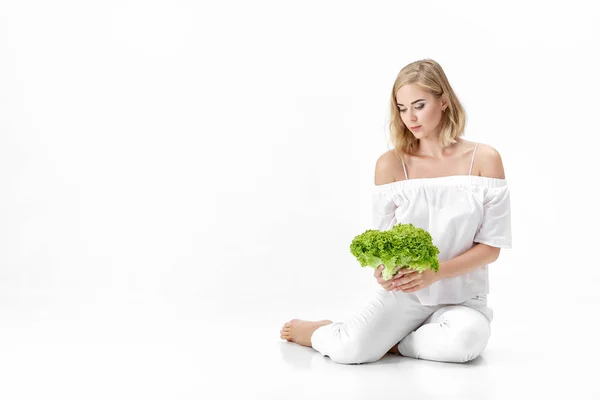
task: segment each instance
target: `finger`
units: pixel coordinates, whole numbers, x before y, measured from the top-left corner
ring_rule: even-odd
[[[409,290],[414,289],[419,286],[422,282],[421,280],[414,280],[406,284],[402,285],[397,288],[400,290],[405,291]]]
[[[393,280],[389,280],[387,281],[383,281],[381,284],[382,287],[386,290],[392,290],[395,286]]]
[[[400,279],[389,280],[389,290],[395,290],[403,284],[402,280]]]
[[[393,277],[394,279],[397,278],[414,273],[416,271],[411,269],[405,268],[401,268]]]
[[[404,293],[411,293],[421,289],[422,288],[421,285],[418,285],[409,289],[403,290]]]
[[[376,277],[380,277],[382,275],[383,265],[379,265],[375,270],[374,272],[374,276]]]
[[[395,288],[400,288],[405,286],[414,285],[415,283],[414,284],[415,281],[420,282],[419,278],[421,278],[419,276],[415,275],[408,275],[410,276],[406,276],[396,279],[395,279],[393,284]]]
[[[408,274],[394,280],[396,281],[394,282],[396,286],[399,286],[407,284],[417,279],[419,279],[419,276]]]

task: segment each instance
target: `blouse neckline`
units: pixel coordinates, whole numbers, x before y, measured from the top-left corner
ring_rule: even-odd
[[[497,187],[506,186],[507,182],[505,178],[496,178],[473,175],[449,175],[449,176],[406,179],[379,185],[374,185],[374,189],[383,189],[396,187],[400,188],[420,186],[445,186],[455,184],[473,184],[488,187]]]

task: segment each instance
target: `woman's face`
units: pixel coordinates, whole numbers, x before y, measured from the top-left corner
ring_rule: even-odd
[[[415,84],[410,84],[401,87],[396,93],[396,100],[401,119],[404,124],[412,133],[416,138],[421,139],[427,137],[433,137],[439,133],[439,127],[443,114],[443,109],[446,108],[445,102],[424,90],[419,86]]]

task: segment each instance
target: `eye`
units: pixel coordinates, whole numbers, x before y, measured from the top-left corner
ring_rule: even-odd
[[[419,103],[416,107],[415,105],[415,109],[420,110],[424,108],[424,104],[423,103]],[[401,113],[406,111],[406,109],[399,109],[399,110]]]

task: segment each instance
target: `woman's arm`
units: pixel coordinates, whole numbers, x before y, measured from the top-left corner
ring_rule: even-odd
[[[456,257],[452,258],[452,259],[440,262],[439,270],[436,275],[437,275],[438,279],[445,279],[459,276],[478,268],[486,264],[492,263],[498,259],[500,251],[500,248],[486,245],[487,244],[478,243],[470,249]]]
[[[480,243],[478,243],[470,249],[456,257],[440,263],[440,268],[437,274],[439,279],[452,278],[464,274],[484,265],[492,263],[498,259],[500,251],[500,247],[495,247]],[[479,167],[480,175],[500,179],[505,179],[504,169],[501,157],[498,151],[492,147],[487,145],[481,145],[476,160]]]
[[[392,279],[391,284],[387,283],[385,290],[401,290],[407,293],[413,292],[429,286],[435,282],[443,279],[455,277],[466,273],[487,264],[494,262],[499,257],[500,248],[494,247],[478,242],[475,246],[456,257],[445,261],[440,262],[439,270],[435,273],[432,269],[427,269],[421,273],[414,273],[402,275],[398,274],[399,277]]]

